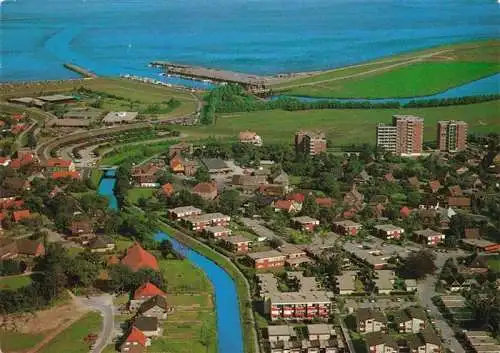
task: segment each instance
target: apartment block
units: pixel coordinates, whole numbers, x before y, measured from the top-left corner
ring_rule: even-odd
[[[247,254],[248,257],[252,263],[255,269],[281,268],[285,265],[286,256],[280,252],[275,250],[271,250],[267,251],[259,252]]]
[[[188,225],[191,230],[201,232],[206,228],[212,226],[225,226],[229,224],[231,217],[220,213],[210,213],[208,214],[204,214],[191,216],[183,218],[183,222]]]
[[[411,115],[393,115],[392,125],[380,124],[377,125],[377,145],[387,151],[399,155],[416,155],[422,153],[423,135],[423,118]]]
[[[298,131],[295,135],[295,147],[297,152],[312,155],[317,155],[323,152],[326,152],[327,147],[327,143],[326,138],[324,133],[320,132]]]
[[[449,152],[456,152],[461,151],[466,149],[467,145],[467,138],[468,124],[463,121],[455,121],[439,121],[437,125],[437,139],[438,147],[440,151]]]
[[[265,303],[265,312],[270,315],[272,321],[281,320],[308,320],[318,318],[328,319],[332,310],[332,303],[330,298],[326,292],[314,291],[316,292],[292,292],[271,294]]]

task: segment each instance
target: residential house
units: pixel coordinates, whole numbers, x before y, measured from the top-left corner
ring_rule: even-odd
[[[314,218],[307,216],[302,216],[300,217],[293,217],[292,220],[296,228],[300,229],[302,231],[313,232],[318,225],[319,227],[320,221]]]
[[[91,252],[103,253],[106,252],[114,250],[115,246],[115,244],[113,240],[109,237],[104,235],[99,235],[89,241],[88,246]]]
[[[417,281],[414,279],[405,279],[404,282],[405,288],[407,292],[416,292],[417,290]]]
[[[267,179],[266,175],[253,175],[239,174],[235,174],[232,178],[232,186],[247,193],[252,193],[262,184],[267,184]]]
[[[121,264],[129,267],[133,271],[135,272],[141,269],[146,268],[152,269],[159,272],[159,266],[157,261],[155,257],[150,253],[145,250],[137,243],[135,244],[128,248],[126,256],[121,260]]]
[[[343,199],[344,203],[350,207],[354,208],[357,210],[359,210],[363,209],[364,205],[364,195],[359,192],[356,187],[356,184],[353,184],[351,190],[345,194]]]
[[[145,336],[143,332],[136,328],[137,327],[132,326],[124,341],[120,347],[120,353],[142,353],[146,352],[146,347],[150,345],[149,339]]]
[[[489,253],[493,253],[500,252],[500,243],[491,242],[491,241],[484,239],[462,239],[462,244],[465,248],[470,250],[484,252]]]
[[[258,191],[261,194],[266,197],[281,197],[286,193],[287,189],[284,185],[278,184],[268,184],[264,185],[260,185]]]
[[[68,172],[75,171],[75,166],[73,162],[74,161],[55,158],[51,158],[53,159],[48,159],[46,165],[46,170],[50,173],[58,172],[63,171]]]
[[[394,290],[395,275],[394,271],[390,270],[379,270],[374,272],[376,277],[374,280],[374,283],[377,290],[379,294],[389,294]]]
[[[192,192],[192,193],[197,195],[201,197],[202,199],[207,200],[214,200],[217,196],[218,195],[217,186],[214,182],[204,182],[198,184],[193,187]]]
[[[162,335],[162,329],[160,325],[157,317],[153,317],[139,316],[133,320],[133,325],[143,333],[147,337],[156,337]]]
[[[390,183],[392,183],[396,182],[396,180],[393,175],[392,173],[388,173],[384,175],[384,180]]]
[[[77,237],[88,238],[93,237],[93,225],[90,220],[86,220],[82,219],[83,220],[73,220],[70,224],[68,229],[71,237]]]
[[[207,214],[204,214],[185,217],[181,221],[188,226],[190,230],[200,232],[206,228],[210,226],[227,226],[232,218],[221,213],[211,213]]]
[[[377,233],[385,239],[399,239],[404,232],[404,229],[400,227],[392,225],[393,224],[386,224],[382,225],[377,225],[374,227],[377,231]]]
[[[131,176],[134,181],[138,186],[143,187],[158,187],[159,185],[157,182],[158,177],[161,167],[155,163],[150,162],[143,165],[132,168],[131,172]]]
[[[333,207],[334,203],[334,202],[331,198],[325,197],[316,197],[315,200],[316,204],[321,208],[329,208]]]
[[[438,181],[440,180],[431,180],[433,181],[429,181],[428,184],[429,188],[432,193],[437,193],[441,188],[442,187],[440,182]]]
[[[365,335],[365,340],[367,347],[367,351],[371,353],[399,353],[399,347],[396,341],[392,337],[387,334],[380,332],[372,332]]]
[[[170,309],[169,308],[167,301],[165,297],[160,295],[157,295],[143,302],[139,307],[138,312],[139,314],[146,317],[155,317],[159,319],[159,320],[163,320],[167,318],[167,315]]]
[[[246,144],[250,144],[258,146],[262,146],[262,138],[254,132],[252,131],[244,131],[239,133],[239,139],[240,143]]]
[[[350,220],[345,220],[343,221],[338,221],[333,223],[333,231],[339,234],[344,235],[349,235],[354,236],[362,229],[362,225],[358,223],[354,222]]]
[[[193,153],[193,144],[189,143],[182,142],[177,144],[176,144],[169,147],[169,158],[180,155],[192,155]]]
[[[278,251],[283,254],[286,258],[285,262],[287,266],[294,268],[298,267],[302,264],[311,262],[311,259],[307,258],[307,253],[301,248],[295,245],[288,243],[286,243],[278,248]]]
[[[191,160],[187,160],[180,155],[175,155],[170,159],[169,164],[170,169],[173,173],[178,174],[182,174],[188,176],[194,176],[198,168],[198,166],[196,162]]]
[[[448,187],[449,195],[452,197],[459,197],[463,196],[463,191],[460,186],[461,185],[456,185]]]
[[[264,312],[271,317],[271,321],[282,320],[297,320],[328,319],[332,310],[332,302],[329,295],[325,292],[321,291],[303,291],[299,292],[291,292],[271,293],[266,299],[264,303]]]
[[[280,174],[273,178],[272,181],[273,184],[282,185],[285,189],[285,191],[288,190],[289,186],[289,177],[287,173],[283,171],[281,171]]]
[[[471,198],[469,197],[464,196],[458,197],[451,197],[451,196],[447,198],[447,203],[449,207],[451,207],[462,208],[467,209],[471,207]]]
[[[173,186],[171,183],[167,183],[161,186],[161,194],[166,197],[170,198],[174,193],[174,191],[175,191]]]
[[[430,327],[426,327],[417,334],[407,336],[407,344],[410,350],[410,353],[439,353],[442,351],[441,346],[441,341],[439,337],[434,330]],[[494,351],[487,351],[492,353]]]
[[[250,253],[246,256],[251,260],[252,264],[255,269],[281,268],[285,265],[286,256],[280,252],[275,250],[271,250],[269,251]]]
[[[225,237],[227,237],[232,234],[231,233],[231,229],[221,226],[209,226],[204,228],[205,233],[210,237],[213,238],[217,239]]]
[[[270,353],[293,353],[301,351],[301,341],[297,340],[297,335],[294,330],[292,326],[284,325],[277,325],[273,326],[271,325],[267,327],[268,338],[268,342],[269,346],[268,349]]]
[[[35,240],[25,239],[21,239],[13,240],[8,238],[6,239],[0,239],[0,259],[4,260],[7,259],[12,259],[21,256],[36,257],[41,256],[45,254],[45,249],[44,244],[40,242]]]
[[[387,196],[383,195],[374,195],[370,200],[368,204],[369,207],[372,211],[373,217],[378,218],[383,217],[386,207],[389,203],[389,199]]]
[[[301,204],[305,201],[305,195],[301,193],[297,192],[293,193],[292,193],[288,195],[287,194],[286,200],[294,201],[295,202]]]
[[[175,208],[168,210],[169,217],[174,220],[182,219],[183,218],[187,217],[200,215],[202,214],[202,210],[192,206],[184,206]]]
[[[201,160],[203,161],[202,162],[207,169],[210,175],[211,174],[225,174],[231,172],[232,170],[226,163],[225,161],[221,159],[211,158],[205,158]]]
[[[80,172],[76,171],[55,171],[57,172],[53,172],[50,176],[50,178],[54,180],[67,179],[79,180],[81,179],[81,175]]]
[[[409,177],[407,180],[408,183],[411,187],[416,188],[418,189],[420,186],[420,182],[417,177],[413,176],[414,177]]]
[[[275,212],[279,212],[280,211],[290,213],[295,213],[300,212],[301,208],[302,208],[302,204],[292,200],[278,200],[274,202],[273,201],[273,205]]]
[[[368,308],[359,308],[356,313],[356,321],[357,331],[361,333],[368,333],[375,332],[386,331],[387,325],[387,320],[383,312],[379,310]]]
[[[339,294],[342,295],[349,295],[354,293],[356,289],[356,284],[355,286],[356,279],[356,275],[357,275],[356,271],[344,271],[342,275],[336,276],[336,286]]]
[[[334,330],[333,325],[327,324],[308,324],[307,327],[309,341],[327,341],[331,339],[332,337],[336,335],[335,328]]]
[[[166,293],[150,282],[146,282],[136,289],[130,302],[129,307],[130,311],[134,311],[137,309],[146,301],[156,296],[166,297]]]
[[[411,214],[411,209],[409,207],[405,206],[400,209],[400,217],[404,219],[408,218]]]
[[[233,252],[238,253],[246,253],[249,251],[249,247],[251,243],[251,240],[243,236],[239,235],[234,235],[236,236],[231,236],[224,239],[224,241],[229,249]]]
[[[445,238],[445,235],[441,233],[435,231],[429,228],[428,228],[424,230],[414,231],[414,233],[417,242],[423,243],[430,246],[435,246],[444,242]]]
[[[418,333],[422,331],[426,326],[427,316],[423,309],[418,307],[409,307],[396,313],[393,320],[395,326],[399,333]]]
[[[17,210],[12,212],[12,218],[13,222],[17,223],[25,219],[29,219],[32,215],[28,209],[25,209],[21,210]]]

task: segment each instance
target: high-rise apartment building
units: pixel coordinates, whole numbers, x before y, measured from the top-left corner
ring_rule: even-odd
[[[467,136],[468,124],[463,121],[455,121],[439,121],[437,125],[437,139],[438,149],[441,151],[453,152],[457,152],[466,149],[467,145]]]
[[[320,132],[298,131],[295,135],[295,145],[296,151],[302,153],[312,155],[317,155],[323,152],[326,152],[327,146],[326,138],[324,133]]]
[[[394,115],[393,118],[392,125],[378,124],[377,129],[377,146],[382,148],[389,152],[399,155],[412,155],[422,153],[423,135],[423,118],[410,115]]]

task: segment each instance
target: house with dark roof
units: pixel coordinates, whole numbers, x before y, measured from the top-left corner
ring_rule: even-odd
[[[432,353],[441,352],[441,341],[439,337],[433,329],[430,326],[423,329],[417,334],[407,336],[406,339],[407,345],[410,350],[410,353]]]
[[[286,193],[287,189],[284,185],[278,184],[267,184],[263,185],[260,185],[258,191],[261,194],[266,197],[281,197]]]
[[[166,297],[166,293],[150,282],[146,282],[136,289],[131,300],[129,304],[129,310],[133,311],[140,307],[144,302],[156,296]]]
[[[160,320],[163,320],[167,318],[167,315],[170,309],[165,296],[157,295],[143,302],[139,307],[138,312],[139,314],[146,317],[155,317]]]
[[[366,333],[375,332],[386,331],[387,325],[387,320],[383,312],[379,310],[375,309],[367,308],[359,308],[356,313],[356,321],[357,331],[361,333]]]
[[[447,203],[449,207],[462,208],[467,209],[471,207],[471,198],[469,197],[464,196],[456,197],[451,197],[451,196],[447,198]]]
[[[115,244],[113,240],[109,237],[105,235],[99,235],[89,241],[88,246],[91,252],[102,253],[114,250],[115,246]]]
[[[417,177],[413,176],[408,178],[407,181],[410,186],[415,188],[419,188],[420,184],[420,182]]]
[[[129,267],[133,271],[135,272],[141,269],[146,268],[152,269],[158,271],[159,267],[158,263],[155,257],[150,253],[145,250],[137,243],[128,248],[126,256],[121,260],[121,264]]]
[[[231,172],[232,170],[226,163],[225,161],[221,159],[211,158],[205,158],[201,160],[204,166],[205,166],[210,174],[223,174]]]
[[[292,218],[292,222],[296,228],[306,232],[313,232],[317,226],[319,226],[320,222],[319,220],[308,216],[302,216],[298,217],[294,217]]]
[[[134,326],[138,329],[143,332],[146,337],[156,337],[161,335],[163,330],[161,326],[157,317],[138,316],[134,320]]]
[[[78,220],[74,220],[70,223],[68,231],[71,237],[80,238],[78,239],[85,243],[91,238],[94,237],[93,225],[91,221],[87,219],[80,219]]]
[[[418,307],[409,307],[394,314],[393,322],[397,331],[401,333],[418,333],[426,327],[427,317],[423,309]]]
[[[445,238],[445,234],[435,231],[429,228],[427,228],[427,229],[415,231],[414,232],[415,238],[416,236],[416,241],[425,244],[429,246],[435,246],[439,244],[444,242]]]
[[[231,236],[224,239],[223,240],[229,250],[235,253],[246,253],[249,251],[249,247],[252,242],[252,241],[244,236],[240,235],[234,235],[236,236]]]
[[[365,335],[365,340],[367,348],[367,352],[380,353],[395,353],[399,352],[399,347],[396,341],[392,337],[387,334],[380,332],[372,332]]]
[[[348,235],[355,236],[362,228],[362,224],[354,222],[350,220],[343,220],[345,221],[341,221],[333,222],[333,231],[339,234],[344,235]]]
[[[45,248],[43,243],[34,240],[26,239],[19,239],[15,240],[9,239],[0,239],[0,259],[4,260],[9,259],[17,258],[19,256],[23,256],[36,257],[41,256],[45,254]]]

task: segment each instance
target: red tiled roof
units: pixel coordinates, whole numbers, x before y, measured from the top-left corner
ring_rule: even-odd
[[[21,113],[16,113],[12,115],[12,118],[17,121],[24,119],[25,115]]]
[[[395,180],[395,179],[392,173],[388,173],[384,175],[385,180],[389,182],[394,182]]]
[[[21,168],[22,164],[20,159],[13,159],[9,165],[9,167],[13,169],[17,169]]]
[[[333,205],[333,200],[330,198],[322,197],[320,198],[316,198],[315,200],[317,204],[321,207],[332,207]]]
[[[145,347],[147,339],[143,332],[138,329],[134,326],[132,326],[131,330],[125,341],[125,342],[129,342],[131,343],[136,342],[140,344],[141,346]]]
[[[449,206],[466,207],[470,207],[471,203],[471,199],[467,197],[449,197],[448,200],[448,204]]]
[[[193,188],[193,192],[197,193],[208,194],[212,193],[218,190],[215,184],[210,182],[206,182],[204,183],[200,183],[194,186]]]
[[[171,183],[167,183],[163,185],[162,188],[163,193],[167,195],[171,195],[174,191],[174,188],[172,184]]]
[[[292,206],[293,202],[294,201],[289,200],[278,200],[274,203],[274,207],[280,209],[289,211]]]
[[[437,180],[432,180],[434,181],[429,181],[429,187],[430,187],[432,192],[435,193],[440,190],[441,185],[439,181]]]
[[[305,196],[301,193],[295,193],[288,195],[287,200],[291,200],[295,201],[299,203],[303,203],[305,199]]]
[[[166,296],[166,293],[161,290],[153,284],[149,282],[142,284],[139,288],[138,287],[134,293],[134,299],[149,298],[153,297],[157,295],[164,296]]]
[[[58,171],[51,174],[51,178],[55,180],[58,179],[65,178],[80,179],[80,173],[77,171]]]
[[[134,271],[144,268],[150,268],[155,270],[159,270],[158,262],[154,256],[150,253],[145,250],[137,243],[136,243],[127,250],[127,254],[121,261],[122,264],[128,266]]]
[[[0,164],[2,164],[2,165],[8,162],[10,162],[10,158],[8,157],[0,157]]]
[[[460,186],[458,185],[453,185],[455,186],[451,186],[448,188],[451,196],[456,197],[462,196],[463,194],[463,192]]]
[[[29,210],[18,210],[20,211],[15,211],[13,212],[13,216],[14,222],[18,222],[22,220],[22,219],[29,218],[31,215]]]
[[[50,167],[68,167],[70,166],[72,162],[71,160],[57,159],[49,159],[47,162],[47,166]]]
[[[2,222],[6,217],[6,213],[0,212],[0,222]],[[1,224],[0,227],[1,229]]]
[[[0,209],[17,209],[21,208],[24,204],[24,200],[14,200],[8,199],[10,200],[1,201],[0,204]]]
[[[411,212],[410,208],[409,208],[406,206],[405,206],[400,209],[400,214],[401,216],[406,218],[410,216]]]

